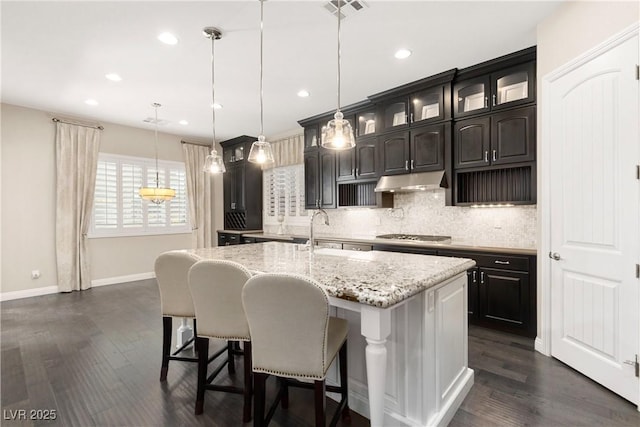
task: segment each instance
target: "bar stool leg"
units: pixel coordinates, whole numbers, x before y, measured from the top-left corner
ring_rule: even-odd
[[[228,373],[231,374],[235,374],[235,360],[233,352],[234,352],[234,341],[227,341],[227,346],[228,368]]]
[[[281,380],[282,396],[281,401],[281,405],[283,409],[288,409],[289,405],[289,389],[288,384],[286,379],[282,378]]]
[[[198,356],[197,386],[197,393],[195,409],[195,414],[199,415],[203,413],[204,398],[206,386],[208,359],[209,339],[201,337],[196,337],[195,341],[195,345]]]
[[[342,398],[345,399],[345,405],[342,410],[341,414],[342,420],[349,425],[351,421],[351,417],[348,400],[348,379],[347,356],[347,342],[345,341],[342,346],[339,352],[340,387],[341,387]]]
[[[314,383],[314,389],[315,411],[315,427],[325,427],[326,409],[326,397],[325,399],[326,392],[326,388],[324,379],[322,381],[316,380]]]
[[[166,381],[168,371],[169,359],[171,352],[172,325],[172,317],[168,316],[163,316],[163,338],[162,361],[160,379],[161,383],[162,382]]]
[[[266,383],[268,375],[263,373],[254,372],[253,376],[254,380],[254,427],[264,427],[265,405]]]
[[[244,341],[244,394],[243,421],[245,423],[251,421],[251,410],[253,390],[253,375],[252,370],[251,347],[251,341]]]

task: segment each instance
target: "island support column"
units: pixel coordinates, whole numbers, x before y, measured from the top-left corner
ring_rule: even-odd
[[[384,414],[385,398],[387,357],[386,342],[391,330],[391,323],[390,310],[366,305],[361,308],[361,333],[366,339],[367,344],[366,349],[366,365],[369,400],[370,420],[371,427],[382,427],[384,424]]]

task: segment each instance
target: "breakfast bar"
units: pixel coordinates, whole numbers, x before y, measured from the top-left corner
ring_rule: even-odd
[[[225,259],[241,263],[253,273],[289,273],[307,276],[321,284],[327,292],[335,315],[349,321],[350,407],[369,418],[372,426],[397,425],[420,426],[447,425],[473,383],[473,371],[467,367],[467,270],[476,264],[468,259],[372,251],[361,252],[323,248],[310,252],[306,246],[279,242],[187,250],[201,259]],[[327,380],[336,379],[335,371]]]

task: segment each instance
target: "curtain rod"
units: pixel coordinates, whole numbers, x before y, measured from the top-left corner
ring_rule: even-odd
[[[203,146],[207,147],[210,146],[210,143],[188,142],[190,141],[181,140],[181,144],[189,144],[194,145]]]
[[[52,120],[53,122],[57,122],[75,125],[85,127],[97,129],[102,130],[104,130],[104,127],[99,125],[98,126],[94,126],[77,123],[68,121],[65,121],[54,117]]]

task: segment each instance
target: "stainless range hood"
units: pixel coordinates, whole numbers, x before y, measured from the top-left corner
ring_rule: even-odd
[[[374,192],[409,192],[416,191],[431,190],[448,187],[447,181],[445,175],[445,171],[436,171],[432,172],[412,173],[400,175],[382,176],[379,180]]]

